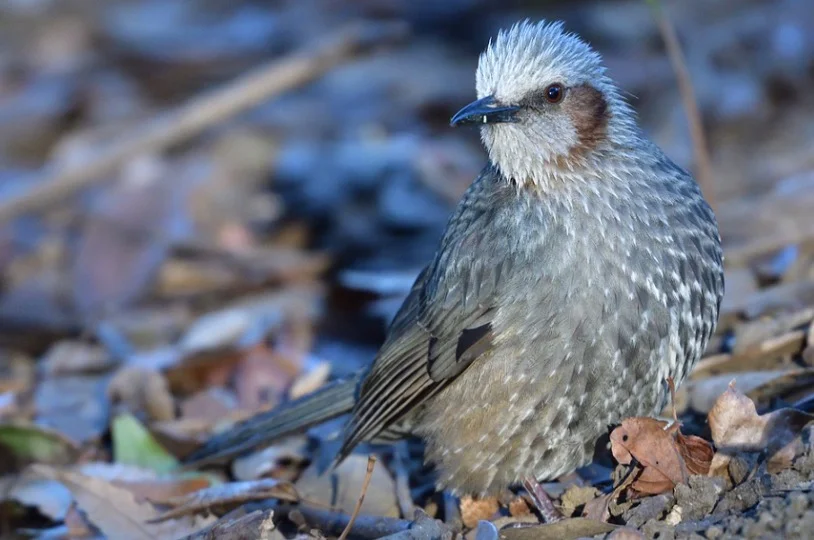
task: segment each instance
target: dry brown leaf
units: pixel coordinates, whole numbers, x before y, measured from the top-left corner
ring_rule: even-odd
[[[499,510],[499,504],[497,498],[493,497],[480,498],[476,499],[468,496],[462,498],[460,502],[460,510],[463,523],[467,528],[475,528],[480,520],[490,520]]]
[[[628,465],[635,459],[644,468],[631,487],[642,493],[655,494],[670,490],[678,483],[687,482],[688,472],[676,445],[673,433],[664,429],[668,423],[647,417],[635,417],[623,420],[622,424],[611,432],[610,437],[612,454],[620,464]]]
[[[253,347],[245,356],[237,366],[235,374],[235,387],[241,408],[253,411],[278,404],[286,390],[301,369],[299,359],[273,350],[261,343]]]
[[[179,176],[172,182],[165,182],[166,163],[155,156],[145,155],[131,161],[125,169],[122,180],[106,189],[93,212],[85,221],[74,255],[72,272],[74,300],[81,313],[90,317],[117,311],[137,298],[146,290],[169,252],[170,244],[167,231],[173,230],[172,224],[182,222],[186,217],[178,196],[186,189]]]
[[[94,538],[96,534],[88,520],[77,508],[75,505],[72,505],[67,512],[64,519],[64,523],[67,530],[67,537],[71,539],[80,538]]]
[[[57,480],[70,490],[78,507],[84,512],[90,522],[108,537],[123,540],[151,540],[157,538],[176,538],[194,533],[215,521],[214,517],[197,517],[171,521],[160,524],[154,524],[147,522],[159,515],[156,510],[150,503],[139,503],[131,492],[104,480],[79,473],[42,465],[34,465],[31,470],[47,478]]]
[[[714,452],[711,444],[703,438],[694,435],[686,436],[679,432],[676,435],[676,441],[680,453],[684,460],[690,475],[707,475],[709,471]]]
[[[212,387],[196,393],[182,401],[180,405],[181,418],[187,420],[203,420],[212,427],[218,422],[230,416],[233,411],[237,408],[237,403],[236,396],[229,390],[219,387]]]
[[[770,472],[776,472],[788,467],[802,449],[801,430],[813,420],[814,416],[794,409],[785,408],[758,416],[754,402],[736,389],[733,381],[725,392],[719,397],[708,416],[708,420],[713,440],[717,449],[710,470],[710,475],[720,474],[724,470],[732,455],[738,452],[749,452],[768,451],[768,467]]]
[[[679,483],[686,483],[690,474],[706,474],[713,453],[708,442],[698,437],[681,435],[679,423],[670,425],[666,422],[647,417],[626,418],[620,426],[613,430],[610,436],[612,453],[619,463],[627,465],[635,459],[642,467],[641,473],[637,475],[629,489],[640,494],[657,494],[672,490]]]
[[[357,454],[352,454],[330,472],[321,473],[316,464],[309,466],[303,473],[295,485],[303,500],[328,507],[350,514],[357,504],[367,470],[368,457]],[[372,478],[361,511],[361,515],[396,517],[400,516],[400,511],[397,498],[395,481],[385,467],[374,467]]]
[[[207,488],[211,486],[211,479],[203,476],[184,478],[158,479],[151,481],[125,481],[113,480],[112,483],[117,486],[126,489],[135,495],[138,502],[149,501],[158,501],[186,495]]]
[[[144,413],[149,421],[163,421],[172,420],[175,416],[174,403],[166,380],[162,374],[150,369],[134,366],[127,366],[118,371],[110,381],[107,391],[110,401],[115,404],[119,404],[126,410],[136,415]]]
[[[509,514],[513,517],[518,517],[527,516],[532,514],[531,509],[528,503],[525,498],[521,497],[516,497],[511,500],[508,506]]]
[[[41,361],[45,367],[46,373],[50,376],[104,371],[114,366],[116,362],[112,357],[103,347],[79,341],[64,340],[57,343],[51,347]]]
[[[246,502],[275,498],[291,502],[300,501],[297,492],[292,484],[271,479],[263,479],[254,481],[227,483],[209,487],[183,496],[164,498],[152,498],[153,502],[170,506],[174,508],[151,520],[157,522],[197,513],[204,512],[214,508],[221,508],[228,509]]]
[[[321,361],[300,375],[293,381],[289,390],[289,398],[293,400],[316,391],[326,383],[331,372],[332,367],[329,362]]]

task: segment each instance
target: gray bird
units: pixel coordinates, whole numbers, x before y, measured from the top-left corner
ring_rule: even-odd
[[[457,494],[490,495],[516,483],[555,478],[590,462],[597,439],[625,417],[656,414],[668,401],[667,378],[679,385],[700,358],[714,330],[724,289],[722,250],[716,221],[695,180],[642,135],[633,111],[605,71],[599,55],[560,24],[522,22],[500,33],[480,57],[476,80],[478,99],[453,116],[452,125],[478,124],[490,161],[464,195],[447,225],[434,258],[421,273],[389,328],[387,337],[370,368],[355,379],[339,382],[216,436],[189,458],[195,463],[223,458],[350,412],[338,460],[363,441],[382,442],[414,434],[426,441],[426,459],[438,469],[438,487]]]

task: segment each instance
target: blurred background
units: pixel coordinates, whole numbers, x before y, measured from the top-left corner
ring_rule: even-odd
[[[610,71],[638,111],[645,131],[680,165],[697,171],[690,130],[675,74],[651,7],[645,0],[566,1],[480,0],[8,0],[0,5],[0,420],[33,426],[26,437],[59,434],[70,461],[87,448],[100,461],[118,460],[110,445],[115,417],[131,414],[175,459],[227,424],[358,369],[371,361],[389,320],[423,264],[431,258],[449,211],[486,161],[476,130],[450,129],[449,117],[473,98],[477,56],[497,30],[524,18],[561,19],[602,53]],[[727,254],[727,294],[719,332],[708,353],[713,371],[775,368],[813,361],[806,328],[814,314],[814,5],[809,0],[663,0],[666,15],[676,31],[694,87],[711,157],[712,183],[704,187],[718,215]],[[304,81],[248,99],[239,78],[256,75],[271,86],[290,77],[268,64],[320,53],[351,22],[371,31],[393,20],[407,24],[408,36],[328,60]],[[24,444],[9,448],[16,461],[2,460],[6,474],[35,459]],[[211,98],[224,90],[242,106],[220,115]],[[210,118],[191,130],[178,123],[178,110]]]

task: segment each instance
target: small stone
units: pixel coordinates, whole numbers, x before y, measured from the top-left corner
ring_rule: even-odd
[[[705,534],[706,538],[712,540],[720,538],[724,532],[720,526],[714,525],[705,530]]]
[[[744,453],[733,456],[728,465],[728,471],[732,480],[734,485],[737,486],[746,480],[749,475],[755,468],[758,455],[757,453]]]
[[[655,520],[650,520],[642,527],[642,531],[647,538],[656,538],[659,540],[675,540],[675,534],[674,527],[666,522]]]
[[[697,520],[702,519],[708,515],[713,509],[718,501],[720,495],[724,489],[724,480],[718,477],[692,476],[689,480],[689,485],[680,484],[676,486],[674,491],[677,504],[683,508],[683,518],[689,520]]]
[[[715,507],[713,511],[714,514],[724,514],[733,511],[739,512],[756,505],[760,501],[762,490],[758,481],[753,479],[735,487],[732,491],[728,492]]]
[[[585,506],[586,503],[601,495],[600,491],[593,487],[586,487],[574,485],[568,488],[563,494],[561,498],[561,510],[564,515],[569,516],[573,516],[575,512]]]
[[[645,523],[652,519],[660,519],[675,503],[675,497],[670,494],[661,494],[642,499],[638,505],[628,510],[623,516],[625,523],[629,526],[639,528]]]
[[[788,495],[788,501],[789,503],[786,509],[786,519],[793,519],[801,517],[807,509],[809,504],[808,498],[805,493],[795,492]]]
[[[665,517],[664,522],[669,525],[674,526],[678,524],[682,521],[682,517],[683,509],[679,504],[675,504],[667,516]]]

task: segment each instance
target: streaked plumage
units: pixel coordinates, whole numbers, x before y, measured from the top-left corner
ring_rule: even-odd
[[[523,23],[501,33],[481,57],[477,77],[478,106],[465,114],[478,120],[491,161],[464,195],[445,229],[435,258],[420,275],[389,329],[387,338],[370,369],[356,380],[341,383],[245,424],[207,444],[193,459],[230,453],[239,441],[243,448],[350,411],[340,458],[364,440],[385,440],[411,433],[427,440],[426,458],[439,469],[439,486],[467,494],[490,494],[525,478],[548,479],[590,462],[596,439],[626,416],[654,414],[667,401],[666,377],[680,383],[700,357],[714,329],[723,292],[722,253],[715,219],[694,180],[641,134],[632,111],[604,71],[599,56],[577,37],[564,33],[560,25]],[[545,101],[549,85],[557,83],[565,89],[560,102]],[[490,112],[503,107],[500,118]]]

